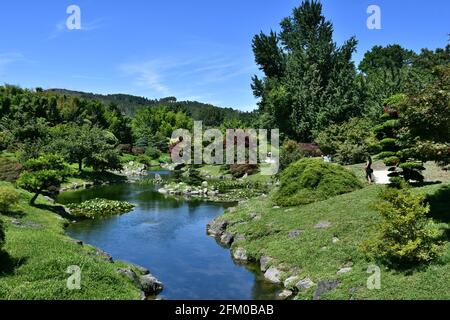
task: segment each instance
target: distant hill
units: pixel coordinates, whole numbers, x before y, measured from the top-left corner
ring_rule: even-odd
[[[106,95],[63,89],[50,89],[45,91],[68,96],[75,96],[81,99],[92,100],[97,100],[107,105],[112,103],[117,105],[121,111],[128,115],[133,116],[137,110],[143,107],[149,107],[166,106],[174,110],[183,110],[195,120],[202,120],[206,126],[218,126],[226,119],[239,119],[246,123],[250,123],[253,113],[239,111],[231,108],[223,108],[208,104],[196,101],[179,101],[174,97],[168,97],[160,99],[153,99],[125,94],[110,94]]]

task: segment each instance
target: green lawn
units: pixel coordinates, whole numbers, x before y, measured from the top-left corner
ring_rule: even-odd
[[[334,290],[322,296],[323,299],[450,299],[450,245],[439,260],[428,266],[409,272],[399,272],[382,267],[381,282],[381,290],[368,290],[366,284],[369,276],[366,272],[370,262],[366,260],[360,248],[361,244],[371,232],[376,232],[376,223],[381,219],[373,207],[383,186],[370,186],[358,191],[332,198],[328,200],[307,205],[288,208],[274,208],[269,196],[253,199],[238,206],[236,211],[229,210],[220,218],[229,221],[230,225],[227,230],[234,234],[244,235],[246,239],[233,244],[232,248],[243,247],[249,257],[258,260],[262,255],[274,258],[272,264],[284,272],[284,279],[289,275],[297,275],[300,279],[309,278],[316,284],[321,280],[338,279],[342,283]],[[443,229],[450,230],[450,206],[449,185],[436,184],[415,190],[437,195],[440,189],[440,194],[434,198],[431,213]],[[299,294],[298,299],[312,299],[315,286],[307,291]],[[321,221],[331,222],[331,227],[324,229],[315,229],[314,226]],[[337,276],[338,270],[350,266],[353,271]],[[301,236],[290,238],[289,232],[301,229]],[[333,244],[334,236],[340,240]],[[258,215],[261,219],[253,219]]]
[[[96,299],[139,299],[140,291],[125,277],[117,273],[117,269],[126,265],[120,262],[110,263],[95,254],[95,249],[87,245],[82,246],[77,244],[64,234],[64,228],[65,220],[49,210],[53,206],[41,199],[37,200],[39,208],[29,206],[28,201],[31,196],[28,192],[21,191],[21,201],[8,216],[1,216],[6,226],[6,243],[0,256],[0,299]],[[67,278],[71,275],[66,273],[67,268],[72,265],[76,265],[82,268],[81,281],[81,290],[68,290],[66,286]],[[0,182],[0,186],[7,183]]]

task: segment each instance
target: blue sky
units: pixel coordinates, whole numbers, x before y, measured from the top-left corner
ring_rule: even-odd
[[[282,0],[131,0],[125,1],[97,0],[43,1],[4,0],[0,6],[0,83],[18,84],[23,87],[64,88],[99,93],[125,93],[153,98],[172,96],[246,110],[254,110],[256,103],[250,88],[251,76],[258,72],[251,49],[251,38],[260,31],[278,30],[280,20],[291,13],[292,8],[299,5],[302,1]],[[450,29],[450,0],[420,0],[323,0],[325,14],[334,24],[336,41],[340,44],[351,36],[356,36],[359,42],[358,52],[353,58],[358,62],[367,50],[377,44],[385,45],[395,43],[417,51],[424,47],[433,48],[446,46]],[[71,3],[81,7],[82,30],[69,30],[64,26],[68,16],[66,10]],[[366,28],[367,7],[372,4],[380,6],[382,14],[382,30],[370,30]]]

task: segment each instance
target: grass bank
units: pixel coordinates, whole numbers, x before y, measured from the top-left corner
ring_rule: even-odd
[[[382,186],[370,186],[361,190],[331,198],[327,200],[311,204],[287,208],[278,208],[271,202],[270,197],[262,197],[250,200],[234,208],[228,210],[220,219],[228,221],[227,232],[234,234],[237,241],[232,244],[232,250],[245,249],[247,256],[256,262],[263,256],[272,258],[268,265],[280,269],[282,281],[291,276],[296,276],[298,280],[309,278],[315,285],[298,293],[296,299],[312,299],[318,283],[324,280],[336,280],[340,283],[335,289],[323,294],[320,299],[450,299],[450,292],[448,288],[450,281],[450,246],[438,261],[418,269],[401,272],[387,269],[381,265],[381,290],[371,290],[367,289],[367,280],[370,275],[367,271],[369,264],[360,248],[362,242],[366,240],[368,235],[377,231],[376,226],[380,217],[373,207]],[[437,184],[415,189],[419,192],[425,192],[431,196],[432,210],[431,214],[444,230],[450,231],[450,184]],[[344,267],[349,272],[338,274]],[[318,228],[320,223],[326,227]]]
[[[0,299],[15,299],[64,300],[79,299],[83,300],[140,299],[140,291],[128,278],[116,272],[118,268],[129,267],[125,263],[116,261],[112,263],[98,252],[96,248],[78,243],[64,234],[64,227],[67,222],[57,214],[53,212],[57,208],[40,197],[35,208],[28,205],[31,194],[20,190],[20,202],[14,209],[12,213],[1,217],[5,222],[6,228],[6,243],[0,256]],[[81,290],[68,290],[66,283],[70,274],[66,273],[68,267],[74,265],[79,266],[81,270]],[[3,181],[0,185],[7,185]]]

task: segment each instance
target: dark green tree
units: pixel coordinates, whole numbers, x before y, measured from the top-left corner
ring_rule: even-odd
[[[285,18],[281,23],[281,30],[279,34],[272,32],[268,35],[261,33],[253,38],[253,48],[256,63],[266,76],[262,79],[254,76],[252,86],[255,96],[260,98],[259,106],[262,113],[270,115],[265,119],[270,119],[280,128],[281,132],[290,137],[302,140],[312,140],[315,133],[319,132],[332,123],[339,123],[361,113],[361,106],[358,102],[357,92],[355,82],[356,70],[351,58],[355,50],[357,42],[353,37],[340,47],[333,41],[333,26],[323,15],[321,2],[306,0],[298,8],[294,8],[292,16]]]
[[[26,190],[34,193],[34,196],[30,199],[30,204],[33,205],[39,195],[53,187],[54,188],[59,187],[71,173],[70,167],[65,163],[63,158],[59,156],[50,154],[47,154],[35,159],[28,160],[24,165],[25,171],[20,176],[17,182],[18,186]]]

